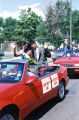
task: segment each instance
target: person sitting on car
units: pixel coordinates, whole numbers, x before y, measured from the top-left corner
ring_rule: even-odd
[[[70,51],[74,50],[73,49],[72,45],[71,47],[70,45],[70,41],[67,41],[67,45],[65,47],[65,52]]]
[[[30,45],[31,43],[31,45],[33,57],[37,62],[38,65],[47,64],[47,60],[45,56],[45,53],[44,48],[42,48],[38,47],[37,43],[35,41],[31,41]]]
[[[78,45],[76,41],[74,47],[73,45],[73,50],[78,50],[78,48],[79,50]]]
[[[16,52],[16,46],[14,49],[14,55],[15,57],[22,56],[22,60],[23,59],[29,58],[27,59],[32,58],[33,58],[33,56],[30,48],[30,44],[28,42],[24,42],[24,46],[23,44],[24,48],[18,52]]]
[[[40,67],[45,66],[47,66],[48,65],[47,60],[45,56],[45,52],[44,48],[42,48],[38,47],[37,43],[35,41],[31,41],[30,45],[31,43],[31,45],[33,57],[37,64],[33,65],[30,65],[30,72],[32,72],[38,76],[39,76],[39,74],[40,70],[39,72]]]

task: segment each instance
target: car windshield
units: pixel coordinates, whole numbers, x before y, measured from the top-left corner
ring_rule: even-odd
[[[58,50],[57,49],[56,53],[64,52],[64,49],[62,48]]]
[[[65,53],[64,54],[62,57],[79,57],[79,51],[77,50],[75,51],[69,51]]]
[[[9,63],[5,62],[0,62],[0,83],[4,83],[8,82],[12,83],[13,82],[19,82],[21,80],[23,72],[24,66],[24,64],[22,63],[14,63],[10,62],[12,63],[7,62]]]

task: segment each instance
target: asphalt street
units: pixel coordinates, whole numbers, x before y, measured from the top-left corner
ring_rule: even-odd
[[[34,111],[28,116],[23,120],[79,120],[79,77],[76,78],[76,75],[75,78],[71,78],[69,81],[69,83],[66,89],[66,95],[65,99],[61,102],[57,102],[57,100],[55,99],[53,99],[49,101],[40,107],[38,108]]]

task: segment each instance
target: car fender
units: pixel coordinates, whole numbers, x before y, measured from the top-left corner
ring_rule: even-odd
[[[66,87],[69,81],[68,72],[67,73],[67,68],[63,66],[60,66],[60,72],[58,73],[59,75],[59,82],[62,80],[66,81],[65,82],[65,87]]]

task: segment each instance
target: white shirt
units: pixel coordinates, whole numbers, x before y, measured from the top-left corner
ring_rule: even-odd
[[[30,57],[26,52],[25,54],[24,50],[20,50],[19,53],[19,54],[24,56],[24,58],[30,58]]]
[[[36,50],[34,50],[34,55],[37,60],[39,59],[39,48],[36,48]]]

